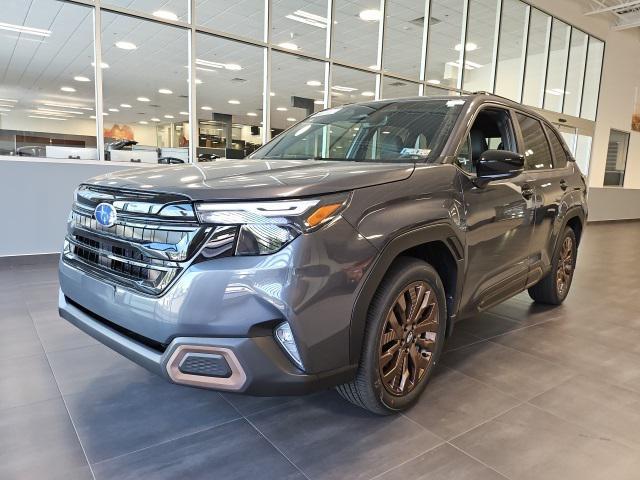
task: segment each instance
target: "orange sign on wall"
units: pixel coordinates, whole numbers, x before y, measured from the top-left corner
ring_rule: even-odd
[[[104,138],[111,138],[121,140],[135,140],[134,135],[134,131],[130,126],[126,125],[122,125],[114,124],[110,129],[106,128],[104,130]]]

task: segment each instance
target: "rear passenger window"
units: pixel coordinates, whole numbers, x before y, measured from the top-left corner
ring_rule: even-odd
[[[524,141],[525,169],[530,170],[548,169],[553,168],[552,156],[550,148],[541,123],[536,119],[520,113],[516,113]]]
[[[550,142],[554,157],[554,168],[565,168],[567,164],[567,154],[556,132],[551,129],[552,128],[545,127],[549,136]]]

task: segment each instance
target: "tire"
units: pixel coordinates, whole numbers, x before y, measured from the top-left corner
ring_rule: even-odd
[[[415,403],[428,383],[440,356],[444,342],[447,317],[445,292],[439,276],[429,264],[414,258],[400,257],[393,264],[375,293],[368,313],[364,342],[357,374],[353,381],[336,387],[342,397],[354,404],[376,414],[385,415],[405,410]]]
[[[577,242],[575,234],[571,227],[566,227],[563,233],[559,238],[558,245],[552,261],[552,267],[550,272],[536,284],[528,289],[528,293],[533,300],[538,303],[552,305],[560,305],[566,298],[569,292],[575,268],[577,255]]]

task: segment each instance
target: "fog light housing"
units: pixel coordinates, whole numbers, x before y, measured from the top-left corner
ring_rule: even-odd
[[[304,369],[295,341],[294,337],[289,324],[286,321],[276,327],[274,334],[277,341],[293,362],[302,370]]]

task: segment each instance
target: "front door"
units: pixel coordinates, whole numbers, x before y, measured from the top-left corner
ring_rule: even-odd
[[[517,151],[517,144],[510,112],[496,108],[487,108],[479,113],[467,137],[457,154],[457,163],[461,170],[459,174],[460,186],[464,200],[464,227],[466,231],[466,269],[462,303],[467,311],[483,310],[525,289],[529,265],[529,254],[534,222],[534,191],[524,174],[512,179],[492,182],[482,187],[477,187],[475,183],[475,164],[485,150],[498,149]]]

